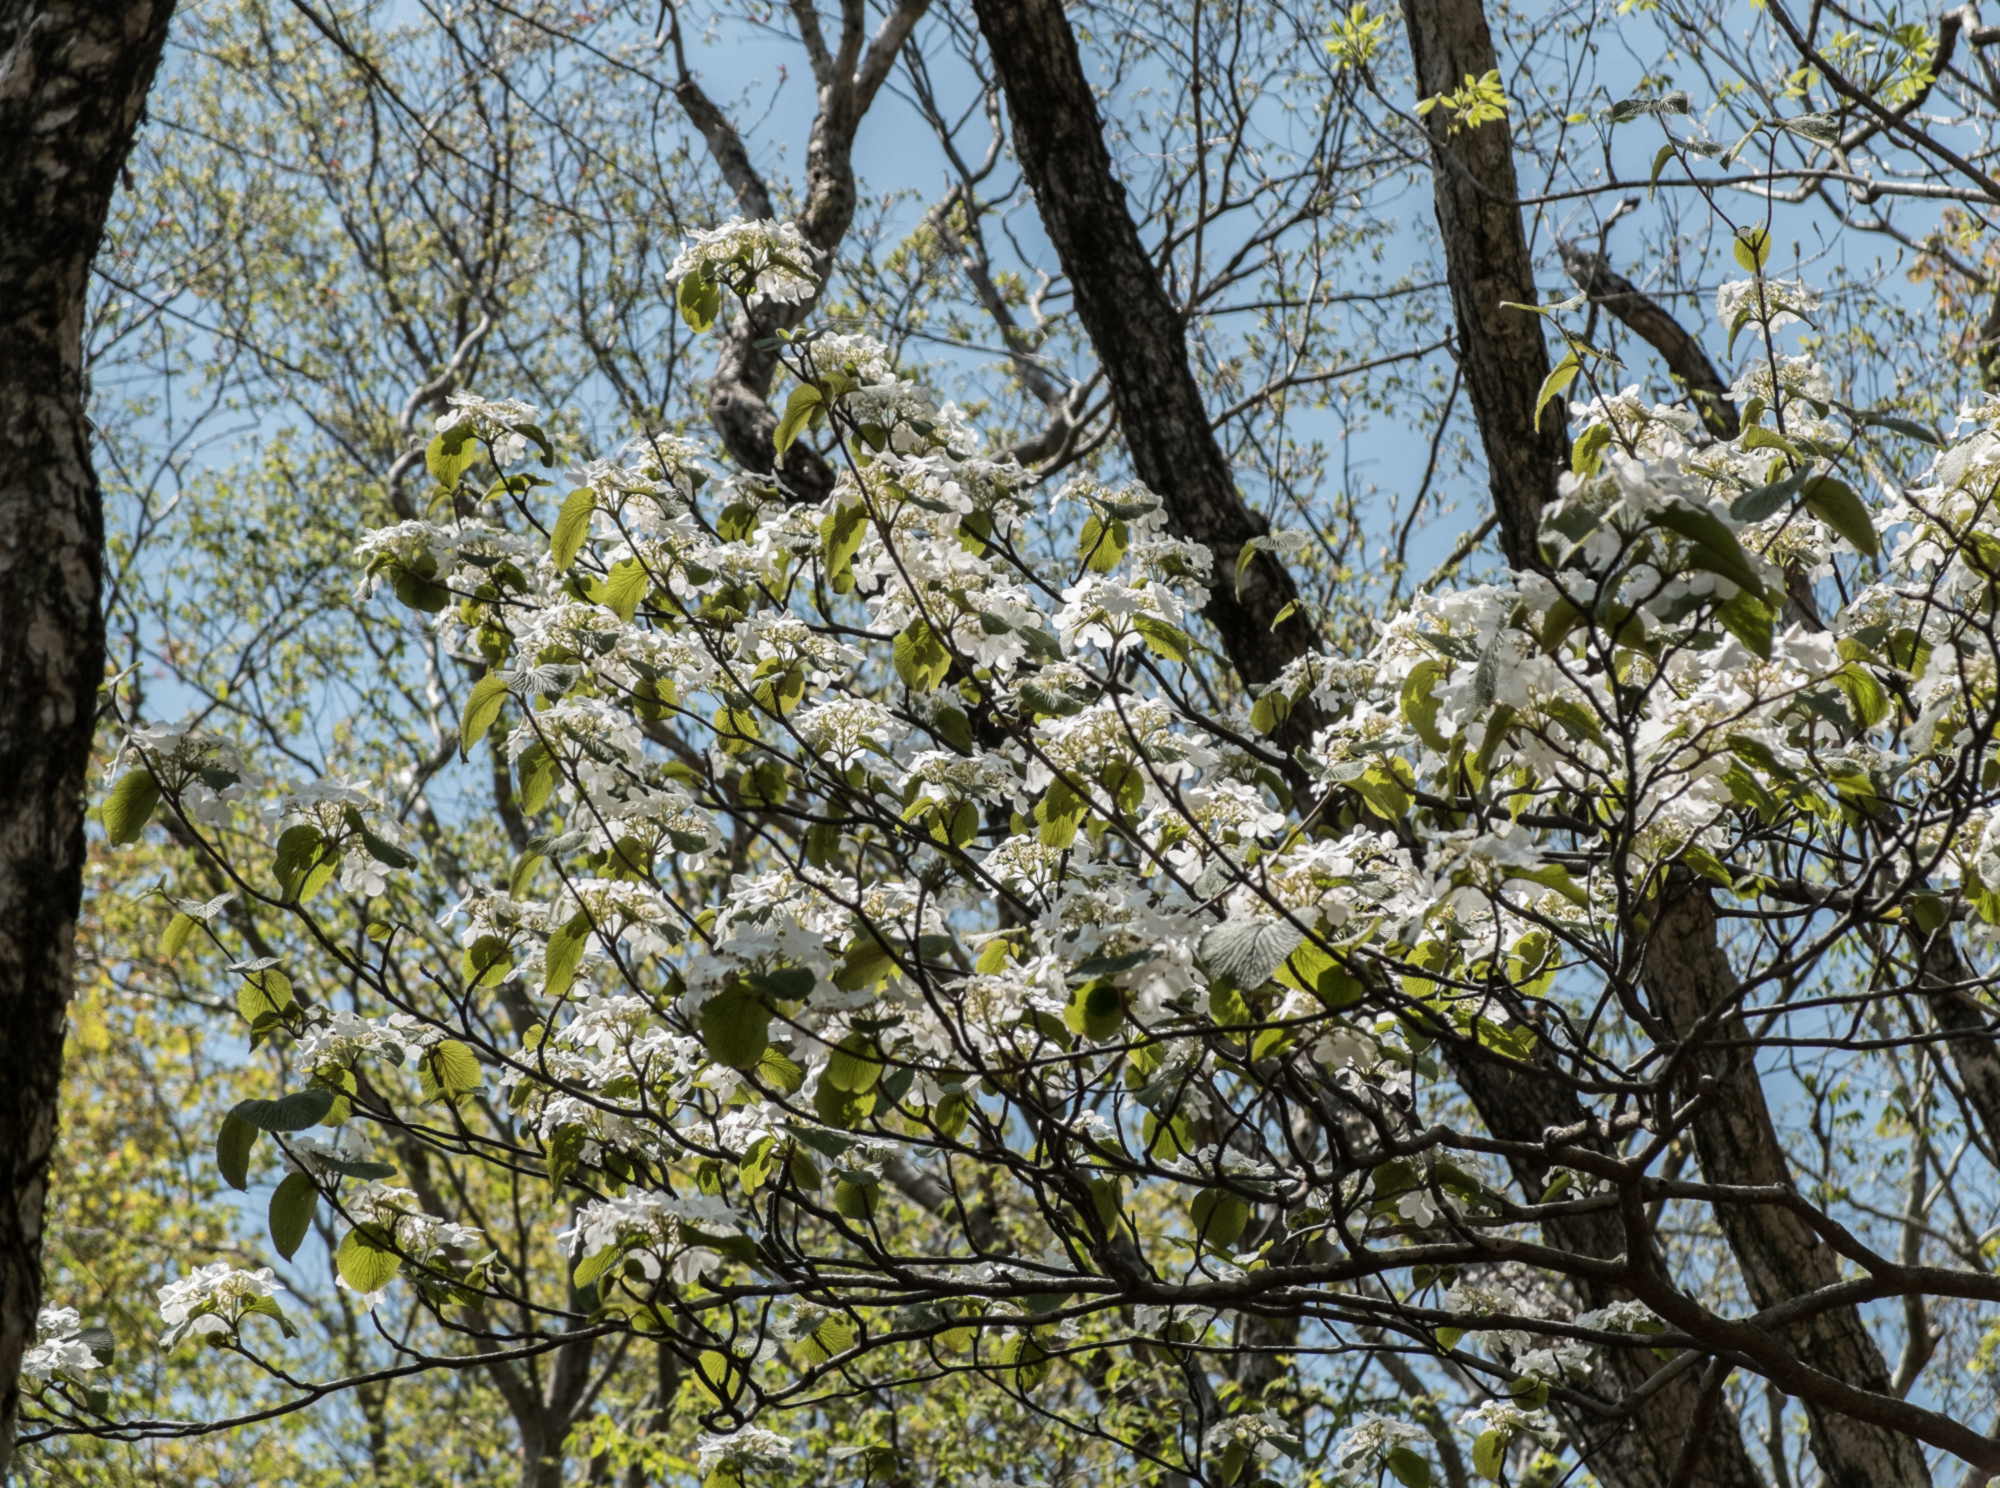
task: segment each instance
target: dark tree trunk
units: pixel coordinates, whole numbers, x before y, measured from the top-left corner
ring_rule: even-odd
[[[1549,367],[1540,318],[1502,303],[1536,304],[1532,265],[1521,223],[1509,130],[1503,122],[1456,128],[1446,108],[1428,115],[1434,159],[1434,195],[1459,335],[1459,355],[1485,451],[1503,553],[1517,569],[1539,564],[1536,538],[1541,511],[1553,500],[1569,450],[1566,423],[1558,407],[1536,419],[1535,402]],[[1595,1473],[1617,1488],[1672,1482],[1724,1485],[1756,1481],[1732,1414],[1686,1380],[1642,1399],[1634,1408],[1629,1435],[1577,1433],[1577,1444]],[[1449,93],[1498,65],[1480,0],[1403,0],[1419,95]],[[1460,1077],[1495,1135],[1532,1140],[1538,1128],[1567,1124],[1574,1105],[1556,1088],[1504,1070],[1461,1068]],[[1626,1238],[1585,1220],[1549,1237],[1556,1244],[1594,1254],[1619,1254]],[[1711,1442],[1686,1477],[1676,1478],[1681,1448],[1695,1419],[1707,1420]],[[1708,942],[1690,951],[1720,957],[1710,924]],[[1714,1181],[1746,1181],[1733,1174],[1710,1168]],[[1639,1367],[1634,1357],[1611,1366],[1621,1374]]]
[[[1698,1372],[1685,1371],[1639,1398],[1626,1416],[1610,1420],[1563,1412],[1565,1429],[1596,1477],[1610,1488],[1763,1488],[1765,1479],[1751,1460],[1732,1412],[1718,1409],[1705,1440],[1690,1441],[1685,1428],[1701,1411],[1702,1382]],[[1540,1144],[1550,1129],[1588,1131],[1587,1111],[1561,1083],[1480,1053],[1468,1052],[1453,1059],[1453,1073],[1489,1131],[1503,1141]],[[1609,1260],[1623,1256],[1628,1241],[1618,1214],[1600,1211],[1554,1216],[1542,1225],[1545,1242],[1566,1251]],[[1642,1349],[1613,1350],[1601,1365],[1593,1392],[1610,1401],[1626,1401],[1649,1382],[1661,1362]],[[1545,1191],[1553,1174],[1547,1166],[1515,1158],[1510,1164],[1517,1184],[1531,1198]],[[1592,1309],[1632,1297],[1628,1290],[1583,1278],[1577,1282],[1580,1302]],[[1675,1478],[1684,1457],[1691,1457],[1692,1477]]]
[[[1685,1038],[1681,1098],[1703,1098],[1692,1123],[1694,1142],[1704,1172],[1710,1183],[1789,1188],[1793,1181],[1754,1062],[1755,1042],[1736,1005],[1738,983],[1719,940],[1714,909],[1705,887],[1675,878],[1664,890],[1645,949],[1643,978],[1655,1010],[1676,1038]],[[1762,1309],[1833,1286],[1842,1278],[1839,1262],[1823,1238],[1794,1211],[1776,1204],[1723,1203],[1715,1209],[1755,1305]],[[1930,1481],[1922,1448],[1912,1437],[1807,1398],[1805,1402],[1813,1448],[1826,1488],[1926,1488]],[[1891,1398],[1889,1369],[1859,1310],[1851,1306],[1825,1307],[1787,1332],[1796,1355],[1827,1375],[1886,1399]]]
[[[89,267],[101,238],[111,197],[162,50],[172,0],[0,0],[0,565],[0,894],[0,1017],[8,1032],[0,1064],[0,1480],[8,1474],[18,1408],[18,1369],[41,1303],[42,1228],[84,855],[84,780],[105,653],[98,605],[102,534],[100,494],[90,460],[83,402],[82,329]]]
[[[1142,242],[1104,143],[1103,125],[1060,0],[973,0],[1008,106],[1017,158],[1076,297],[1077,312],[1100,360],[1136,474],[1164,500],[1176,535],[1208,545],[1215,558],[1215,586],[1205,612],[1234,668],[1247,684],[1265,683],[1313,643],[1313,628],[1297,610],[1279,621],[1298,594],[1287,570],[1261,556],[1239,577],[1236,562],[1243,542],[1268,530],[1266,521],[1243,502],[1189,366],[1184,323]]]
[[[1434,196],[1459,336],[1458,355],[1486,457],[1503,553],[1515,568],[1535,567],[1538,514],[1554,498],[1558,476],[1568,459],[1567,425],[1560,403],[1549,408],[1538,426],[1533,405],[1550,368],[1540,316],[1502,305],[1537,303],[1532,265],[1520,217],[1510,132],[1504,120],[1458,129],[1442,107],[1427,115],[1434,159]],[[1420,97],[1450,92],[1498,66],[1480,0],[1404,0],[1403,6]]]

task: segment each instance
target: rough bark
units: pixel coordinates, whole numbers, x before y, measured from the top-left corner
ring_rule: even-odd
[[[1703,1381],[1696,1371],[1684,1371],[1656,1390],[1634,1401],[1627,1416],[1612,1420],[1567,1414],[1563,1425],[1596,1476],[1611,1488],[1763,1488],[1765,1480],[1750,1457],[1732,1412],[1718,1411],[1706,1441],[1689,1444],[1684,1427],[1702,1408]],[[1518,1067],[1469,1052],[1453,1059],[1453,1073],[1492,1135],[1507,1142],[1542,1143],[1550,1129],[1588,1131],[1588,1112],[1562,1085]],[[1607,1211],[1553,1216],[1542,1224],[1545,1243],[1571,1253],[1605,1259],[1621,1257],[1626,1249],[1626,1231],[1617,1214]],[[1608,1400],[1630,1399],[1657,1372],[1659,1362],[1640,1350],[1616,1350],[1603,1359],[1593,1392]],[[1509,1161],[1516,1184],[1531,1199],[1545,1190],[1552,1176],[1549,1166],[1517,1158]],[[1632,1297],[1633,1293],[1591,1277],[1576,1279],[1580,1302],[1592,1309]],[[1692,1450],[1691,1476],[1676,1479],[1683,1455]]]
[[[1972,1120],[1978,1124],[1989,1154],[2000,1154],[2000,1032],[1996,1032],[1996,1012],[1977,997],[1973,990],[1986,984],[1963,959],[1949,924],[1927,935],[1912,925],[1909,933],[1918,962],[1920,992],[1938,1028],[1950,1034],[1948,1047],[1962,1100]]]
[[[1737,980],[1718,938],[1715,911],[1705,887],[1675,878],[1666,888],[1644,948],[1643,976],[1654,1009],[1676,1040],[1685,1040],[1679,1055],[1684,1098],[1706,1090],[1691,1127],[1703,1173],[1716,1184],[1790,1187],[1791,1174],[1754,1061],[1754,1041],[1736,1005]],[[1839,1261],[1815,1230],[1791,1209],[1772,1204],[1719,1203],[1715,1211],[1756,1306],[1761,1310],[1839,1282]],[[1826,1488],[1924,1488],[1930,1481],[1923,1453],[1915,1439],[1806,1398],[1812,1445]],[[1884,1397],[1891,1395],[1889,1368],[1858,1310],[1851,1306],[1820,1310],[1785,1331],[1794,1355],[1847,1384]]]
[[[1077,314],[1099,358],[1135,472],[1164,501],[1176,534],[1207,545],[1214,554],[1216,580],[1205,614],[1238,674],[1251,685],[1269,681],[1313,643],[1312,626],[1292,605],[1298,594],[1289,573],[1268,557],[1258,557],[1239,575],[1236,560],[1245,541],[1269,530],[1266,521],[1243,502],[1190,368],[1183,315],[1170,298],[1138,232],[1106,148],[1102,121],[1060,0],[973,0],[1008,106],[1017,158],[1075,296]]]
[[[0,1015],[7,1029],[7,1051],[0,1064],[0,1481],[8,1475],[18,1407],[18,1369],[41,1303],[42,1228],[84,855],[84,782],[104,653],[98,602],[102,535],[100,492],[90,461],[84,406],[82,330],[89,266],[162,49],[171,0],[0,0],[0,305],[0,577],[0,900]]]
[[[1428,115],[1434,158],[1434,195],[1459,335],[1460,362],[1486,456],[1503,553],[1515,567],[1535,566],[1540,513],[1554,498],[1569,446],[1564,420],[1551,410],[1538,426],[1533,404],[1550,367],[1538,317],[1501,305],[1537,303],[1532,267],[1518,209],[1510,130],[1501,122],[1454,130],[1444,108]],[[1594,1473],[1615,1488],[1685,1484],[1729,1488],[1760,1482],[1732,1414],[1703,1399],[1699,1381],[1685,1375],[1635,1404],[1628,1431],[1590,1432],[1585,1422],[1570,1423]],[[1446,93],[1498,66],[1480,0],[1403,0],[1420,95]],[[1558,1085],[1468,1058],[1455,1071],[1489,1129],[1506,1140],[1538,1140],[1546,1128],[1574,1126],[1584,1112]],[[1626,1240],[1619,1226],[1603,1218],[1581,1217],[1551,1221],[1550,1242],[1587,1255],[1622,1255]],[[1680,1463],[1687,1423],[1706,1415],[1712,1422],[1708,1448],[1693,1464]],[[1636,1354],[1609,1364],[1621,1389],[1630,1390],[1649,1372]]]
[[[1556,480],[1568,457],[1568,430],[1559,408],[1547,409],[1538,427],[1533,413],[1536,396],[1550,368],[1539,316],[1501,305],[1537,303],[1532,264],[1520,218],[1510,130],[1503,120],[1459,129],[1440,107],[1427,116],[1434,161],[1434,195],[1459,337],[1458,354],[1488,468],[1503,554],[1517,569],[1537,566],[1536,532],[1540,511],[1554,499]],[[1420,97],[1450,92],[1498,66],[1480,0],[1404,0],[1403,6]]]

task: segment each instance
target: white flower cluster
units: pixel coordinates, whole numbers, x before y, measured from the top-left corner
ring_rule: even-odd
[[[245,1271],[217,1261],[157,1290],[160,1315],[170,1328],[163,1341],[170,1345],[187,1338],[234,1333],[246,1314],[283,1290],[269,1267]]]
[[[111,774],[136,766],[151,770],[164,792],[176,799],[183,815],[196,824],[220,825],[234,807],[247,801],[256,781],[235,743],[207,730],[187,725],[151,725],[132,728],[110,766]],[[144,765],[134,766],[135,757]]]
[[[680,1285],[691,1282],[721,1258],[707,1241],[745,1234],[740,1218],[720,1197],[698,1194],[681,1195],[636,1191],[595,1201],[577,1211],[571,1227],[558,1235],[580,1259],[622,1249],[636,1261],[649,1281],[658,1279],[664,1272]]]
[[[734,221],[712,229],[697,230],[667,272],[668,282],[677,284],[692,274],[745,288],[752,307],[766,303],[807,303],[816,295],[820,283],[813,266],[817,253],[806,241],[796,223],[768,220]]]
[[[448,395],[446,412],[437,417],[434,425],[441,435],[470,423],[475,434],[490,445],[496,463],[503,466],[519,463],[527,454],[530,439],[520,431],[521,426],[534,425],[540,416],[535,407],[519,400],[492,400],[470,392],[458,391]]]
[[[1477,1335],[1490,1352],[1520,1376],[1553,1384],[1588,1372],[1591,1359],[1589,1346],[1573,1339],[1542,1334],[1514,1323],[1529,1321],[1536,1310],[1534,1299],[1518,1289],[1506,1289],[1478,1282],[1462,1282],[1446,1293],[1443,1306],[1457,1316],[1453,1324]],[[1506,1318],[1507,1322],[1489,1328],[1478,1320],[1484,1317]]]
[[[355,1224],[375,1226],[398,1254],[418,1266],[449,1270],[477,1257],[486,1245],[484,1233],[475,1227],[441,1219],[424,1212],[416,1195],[412,1191],[378,1182],[370,1182],[343,1193],[340,1201]],[[337,1284],[344,1290],[356,1291],[359,1300],[372,1304],[387,1288],[363,1293],[350,1286],[344,1274]]]
[[[1422,1428],[1408,1421],[1398,1420],[1373,1413],[1364,1413],[1350,1426],[1334,1449],[1333,1458],[1345,1470],[1351,1471],[1375,1462],[1400,1448],[1412,1448],[1428,1442],[1428,1435]]]
[[[1267,1465],[1298,1444],[1297,1434],[1277,1412],[1266,1411],[1232,1416],[1213,1424],[1203,1436],[1204,1455],[1218,1457],[1234,1446],[1242,1446],[1251,1464]]]
[[[23,1378],[32,1386],[54,1379],[78,1377],[102,1367],[102,1362],[80,1335],[83,1331],[80,1313],[72,1308],[42,1307],[38,1314],[35,1341],[22,1355],[20,1369]]]
[[[705,1435],[697,1442],[696,1451],[699,1472],[706,1478],[724,1469],[732,1471],[740,1478],[746,1470],[776,1470],[788,1467],[793,1459],[793,1446],[790,1439],[763,1428],[746,1427],[730,1433]]]
[[[444,1036],[436,1029],[405,1013],[390,1014],[386,1019],[371,1019],[347,1009],[333,1009],[315,1017],[300,1036],[295,1049],[301,1066],[319,1073],[351,1068],[365,1056],[399,1064],[409,1060]]]
[[[1733,336],[1748,321],[1761,320],[1773,330],[1788,324],[1805,322],[1820,305],[1819,293],[1796,279],[1761,278],[1750,280],[1726,282],[1718,287],[1716,300],[1717,318]]]

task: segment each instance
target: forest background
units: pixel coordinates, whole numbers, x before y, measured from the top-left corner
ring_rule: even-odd
[[[1859,418],[1847,459],[1890,482],[1928,458],[1897,426],[1942,431],[1984,392],[2000,260],[1988,253],[1996,42],[1976,14],[1649,3],[1343,10],[1273,4],[992,5],[320,6],[182,5],[92,275],[85,339],[95,460],[103,482],[109,675],[98,765],[112,773],[125,726],[183,718],[312,777],[368,780],[399,803],[400,844],[439,864],[431,921],[531,836],[504,761],[462,748],[467,667],[356,578],[363,533],[432,510],[431,438],[454,393],[526,400],[565,449],[609,451],[637,433],[676,433],[817,498],[833,487],[839,445],[820,435],[774,450],[784,388],[753,316],[698,334],[668,275],[694,234],[733,219],[798,221],[827,259],[811,325],[871,334],[1048,489],[1222,462],[1214,546],[1282,528],[1289,579],[1320,636],[1359,655],[1400,605],[1533,551],[1518,492],[1570,463],[1556,400],[1629,386],[1714,421],[1739,370],[1804,349]],[[81,1417],[26,1412],[21,1470],[48,1483],[649,1482],[699,1478],[703,1380],[635,1332],[599,1349],[394,1374],[428,1319],[427,1301],[393,1297],[374,1315],[333,1279],[345,1224],[324,1204],[279,1270],[295,1339],[254,1369],[234,1349],[160,1348],[159,1292],[198,1263],[273,1264],[265,1221],[281,1172],[237,1191],[216,1168],[213,1134],[239,1099],[269,1094],[260,924],[214,901],[229,886],[166,818],[135,846],[93,843],[79,932],[46,1253],[46,1294],[118,1342]],[[1152,1420],[1090,1430],[1116,1385],[1082,1370],[1046,1390],[854,1387],[790,1418],[801,1482],[1063,1482],[1139,1472],[1219,1483],[1246,1472]],[[1931,1030],[1882,1030],[1796,1055],[1771,1043],[1760,1066],[1801,1189],[1858,1193],[1914,1234],[1990,1271],[1992,1155],[1917,1054],[1885,1076],[1881,1049],[1936,1049]],[[1407,1422],[1424,1479],[1463,1484],[1484,1471],[1458,1412],[1494,1395],[1487,1381],[1411,1360],[1376,1337],[1286,1375],[1301,1481],[1416,1477],[1412,1457],[1347,1462],[1357,1422]],[[1966,1423],[1991,1417],[1990,1312],[1869,1303],[1900,1398]],[[1739,1374],[1714,1388],[1763,1482],[1813,1482],[1815,1418],[1783,1388]],[[1083,64],[1116,191],[1045,140],[1016,144],[1012,102],[1037,96],[1055,121],[1079,102],[1028,76],[1063,31]],[[1667,1482],[1679,1469],[1597,1459],[1574,1430],[1507,1435],[1512,1481]],[[1743,277],[1746,241],[1757,271],[1819,286],[1811,320],[1739,340],[1715,322],[1717,286]],[[1215,708],[1249,707],[1287,658],[1214,610],[1199,637]],[[1214,449],[1179,462],[1132,380],[1151,358],[1191,376]],[[565,1264],[524,1183],[459,1197],[514,1216],[512,1270],[556,1274]],[[1153,283],[1079,283],[1068,254],[1130,274],[1113,252],[1073,241],[1076,222],[1127,213]],[[1739,1292],[1728,1226],[1697,1220],[1671,1244],[1725,1304]],[[471,1184],[414,1141],[395,1158],[421,1188]],[[1240,1337],[1217,1374],[1237,1392],[1272,1388]],[[1082,513],[1056,508],[1026,541],[1067,555]],[[358,933],[383,875],[356,868],[339,880]],[[361,1380],[301,1404],[304,1380]],[[1490,68],[1460,63],[1490,26]],[[1255,578],[1235,598],[1270,624]],[[213,1434],[162,1423],[242,1418]],[[1494,149],[1518,186],[1495,197]],[[1127,325],[1089,310],[1125,295]],[[1571,356],[1574,387],[1544,380]]]

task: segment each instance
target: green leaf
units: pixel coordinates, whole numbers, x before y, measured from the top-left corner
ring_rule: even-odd
[[[696,1362],[695,1382],[702,1391],[719,1405],[728,1403],[741,1394],[748,1383],[744,1371],[727,1355],[715,1349],[701,1352]]]
[[[1806,481],[1802,494],[1808,511],[1832,528],[1861,553],[1871,556],[1879,555],[1879,541],[1867,506],[1851,486],[1833,476],[1821,475]]]
[[[309,1229],[319,1196],[317,1186],[303,1172],[292,1172],[286,1176],[273,1192],[268,1211],[268,1226],[274,1246],[283,1259],[290,1260],[295,1255]]]
[[[469,418],[439,433],[430,442],[426,450],[426,466],[430,474],[444,487],[454,487],[477,459],[478,450],[474,440],[474,426]]]
[[[244,1021],[255,1028],[264,1020],[290,1011],[297,1005],[291,981],[285,973],[275,967],[267,967],[245,975],[235,994],[236,1006]]]
[[[1304,938],[1302,932],[1288,922],[1243,919],[1230,921],[1206,931],[1199,944],[1200,957],[1211,973],[1224,977],[1241,989],[1252,990],[1269,981]]]
[[[759,1067],[768,1049],[771,1011],[756,995],[743,991],[727,991],[706,1001],[697,1012],[697,1029],[705,1050],[719,1063],[741,1071]]]
[[[395,563],[390,570],[392,589],[399,600],[410,607],[434,614],[445,608],[451,601],[451,590],[435,579],[436,561],[426,553],[420,569]]]
[[[300,888],[308,872],[322,855],[326,840],[317,828],[308,824],[299,824],[286,829],[279,839],[273,864],[273,876],[285,898],[301,898]]]
[[[863,543],[869,524],[868,509],[860,503],[844,503],[826,516],[821,523],[823,571],[836,592],[845,592],[852,587],[852,561]]]
[[[1192,645],[1188,635],[1178,627],[1156,616],[1142,614],[1133,617],[1133,628],[1146,642],[1149,648],[1166,660],[1185,663]]]
[[[1601,465],[1603,452],[1612,441],[1612,428],[1606,423],[1593,423],[1584,429],[1573,444],[1571,454],[1571,469],[1576,475],[1587,477],[1595,474]]]
[[[161,797],[159,785],[148,768],[141,766],[125,773],[116,783],[102,805],[100,813],[109,841],[122,845],[136,841],[149,821]]]
[[[1581,370],[1581,362],[1575,353],[1571,352],[1555,365],[1544,379],[1538,392],[1534,410],[1534,425],[1539,428],[1544,409],[1572,383]]]
[[[1789,506],[1804,485],[1805,475],[1804,471],[1795,471],[1782,479],[1748,491],[1735,498],[1730,507],[1731,517],[1740,522],[1758,522]]]
[[[950,655],[929,624],[921,617],[913,620],[896,636],[893,647],[893,662],[899,678],[913,691],[927,692],[937,687],[950,671]]]
[[[1037,837],[1041,845],[1058,850],[1066,849],[1072,844],[1088,812],[1088,802],[1065,781],[1059,778],[1053,780],[1034,808],[1033,817],[1039,825]]]
[[[592,925],[587,914],[580,912],[549,936],[545,953],[545,994],[552,998],[559,998],[565,995],[575,978]]]
[[[1872,728],[1882,723],[1893,710],[1888,691],[1873,673],[1859,664],[1850,664],[1834,677],[1853,713],[1863,727]]]
[[[1267,735],[1275,732],[1289,716],[1292,710],[1292,700],[1281,690],[1274,689],[1261,695],[1253,705],[1251,712],[1252,727]]]
[[[628,557],[614,564],[601,582],[594,587],[594,598],[628,624],[634,619],[639,605],[650,587],[651,576],[638,558]]]
[[[1691,556],[1707,560],[1702,565],[1748,591],[1762,598],[1763,587],[1751,560],[1727,525],[1707,509],[1679,500],[1669,500],[1651,515],[1654,522],[1690,542],[1695,550]]]
[[[1892,413],[1869,411],[1855,411],[1852,416],[1861,424],[1884,428],[1939,448],[1944,447],[1944,442],[1934,430],[1913,420]]]
[[[1403,783],[1386,764],[1377,763],[1371,765],[1356,778],[1346,782],[1349,788],[1357,792],[1371,811],[1386,821],[1398,822],[1408,814],[1413,801]]]
[[[1768,261],[1770,250],[1770,236],[1766,229],[1754,226],[1738,229],[1734,237],[1733,251],[1736,262],[1747,272],[1759,275]]]
[[[475,1053],[461,1041],[446,1038],[430,1046],[423,1054],[420,1073],[427,1084],[434,1085],[437,1093],[452,1101],[478,1088],[484,1076]]]
[[[676,292],[677,306],[685,323],[697,334],[703,333],[713,325],[721,306],[721,289],[706,272],[689,273],[679,281]]]
[[[551,551],[554,564],[558,571],[566,571],[574,561],[588,535],[596,505],[596,493],[592,488],[584,487],[571,491],[560,509],[552,533]]]
[[[531,814],[538,812],[548,803],[559,774],[555,759],[538,740],[523,750],[516,763],[520,781],[518,803],[522,811]]]
[[[225,1182],[238,1191],[247,1191],[248,1160],[258,1135],[258,1129],[231,1112],[225,1116],[218,1132],[215,1148],[218,1169]]]
[[[853,1347],[859,1336],[858,1331],[852,1321],[843,1317],[835,1316],[822,1323],[809,1337],[810,1355],[817,1360],[829,1359]]]
[[[883,1075],[885,1067],[879,1060],[870,1056],[868,1042],[863,1035],[850,1035],[831,1051],[822,1078],[836,1089],[858,1095],[873,1089]]]
[[[1933,935],[1947,923],[1950,917],[1950,911],[1944,900],[1935,894],[1922,893],[1911,896],[1907,903],[1909,913],[1923,935]]]
[[[403,1263],[386,1231],[378,1224],[365,1224],[352,1229],[343,1240],[336,1254],[336,1264],[339,1276],[352,1291],[365,1294],[381,1291],[395,1276]]]
[[[1385,1464],[1393,1477],[1406,1488],[1430,1488],[1431,1471],[1429,1462],[1408,1446],[1398,1446],[1390,1451],[1385,1458]]]
[[[1197,1236],[1202,1244],[1216,1250],[1223,1250],[1232,1245],[1241,1237],[1249,1218],[1249,1205],[1241,1197],[1225,1189],[1203,1189],[1192,1202],[1192,1216]]]
[[[334,1107],[335,1095],[331,1090],[316,1087],[289,1094],[276,1100],[251,1099],[240,1102],[231,1110],[231,1116],[261,1131],[287,1133],[303,1131],[319,1124]]]
[[[1118,988],[1103,980],[1092,980],[1081,985],[1073,992],[1064,1014],[1064,1021],[1073,1033],[1101,1042],[1115,1037],[1122,1026],[1125,1014],[1125,1000]]]
[[[187,943],[198,921],[184,912],[177,911],[170,919],[160,938],[158,948],[162,958],[170,960],[177,956]]]
[[[1661,146],[1654,157],[1649,177],[1649,196],[1652,187],[1656,186],[1662,171],[1675,154],[1676,146],[1674,142],[1670,141]]]
[[[1114,519],[1108,522],[1095,512],[1086,519],[1080,533],[1077,546],[1077,555],[1087,571],[1108,573],[1115,569],[1129,545],[1129,528],[1125,522]]]
[[[467,698],[461,720],[461,755],[466,756],[494,725],[508,696],[508,682],[500,673],[488,673],[474,684]]]
[[[1485,1430],[1475,1439],[1472,1456],[1473,1468],[1483,1477],[1494,1482],[1501,1481],[1509,1435],[1498,1428]]]
[[[1774,609],[1765,599],[1740,588],[1736,595],[1716,609],[1716,618],[1738,641],[1754,654],[1768,660],[1772,653],[1777,615]]]
[[[767,1048],[755,1067],[755,1075],[765,1085],[787,1096],[795,1094],[803,1087],[805,1077],[803,1068],[793,1060],[780,1052]]]
[[[511,949],[505,938],[489,933],[478,936],[464,952],[464,974],[468,991],[497,985],[514,965]]]
[[[792,391],[774,433],[775,452],[782,457],[806,430],[816,417],[824,415],[824,395],[818,387],[810,384],[803,384]]]

